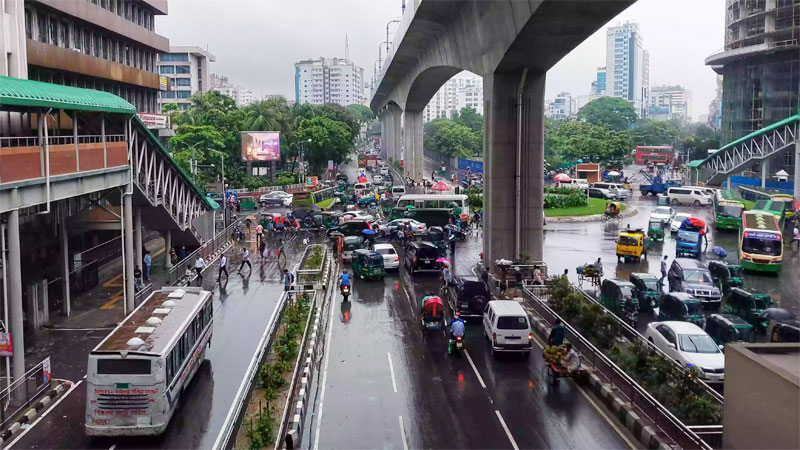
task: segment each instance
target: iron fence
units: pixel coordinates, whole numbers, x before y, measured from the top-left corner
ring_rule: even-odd
[[[50,385],[49,380],[52,375],[48,374],[48,381],[45,382],[44,366],[46,360],[44,360],[25,373],[24,377],[14,380],[9,386],[0,391],[0,419],[2,419],[0,426],[3,428],[16,417],[46,390]]]
[[[711,446],[697,435],[691,428],[684,424],[656,399],[584,337],[564,320],[530,289],[525,288],[526,299],[535,312],[550,325],[554,323],[556,319],[561,319],[566,331],[566,336],[583,358],[589,362],[600,375],[651,421],[665,434],[682,448],[710,450]],[[721,433],[721,425],[715,428]]]

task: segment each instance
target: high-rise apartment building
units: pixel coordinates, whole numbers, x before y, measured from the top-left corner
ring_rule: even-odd
[[[725,49],[707,58],[706,64],[723,77],[721,123],[723,144],[729,142],[793,115],[800,106],[800,0],[777,0],[755,1],[725,0]]]
[[[546,115],[550,118],[560,120],[567,119],[573,117],[577,111],[574,109],[577,105],[577,98],[573,98],[572,94],[565,92],[560,92],[549,106],[549,110]]]
[[[345,106],[352,104],[364,104],[367,100],[364,94],[364,83],[363,68],[356,66],[352,61],[341,58],[328,58],[322,57],[318,59],[300,61],[295,64],[295,102],[300,103],[320,104],[335,103]]]
[[[169,80],[170,89],[159,93],[158,104],[159,112],[164,104],[173,103],[177,104],[179,110],[188,110],[190,103],[189,98],[192,94],[211,90],[211,80],[209,68],[209,62],[215,62],[215,57],[205,49],[197,46],[170,46],[169,53],[159,53],[157,63],[158,73]]]
[[[592,85],[591,94],[597,96],[606,96],[607,74],[606,67],[597,67],[596,78]]]
[[[640,117],[646,116],[648,86],[649,82],[649,56],[643,47],[643,39],[638,24],[629,22],[622,25],[607,28],[606,59],[606,91],[604,95],[623,98],[632,103]]]
[[[668,120],[675,119],[685,121],[690,121],[692,117],[691,110],[692,95],[691,91],[680,86],[655,86],[650,89],[648,112],[647,117],[656,120]]]
[[[227,77],[217,74],[210,74],[211,89],[232,98],[238,107],[244,107],[257,101],[252,90],[230,82]]]
[[[157,95],[161,86],[156,67],[157,54],[170,51],[168,39],[154,32],[155,15],[167,15],[167,0],[3,0],[5,6],[3,30],[0,36],[9,36],[0,47],[5,47],[4,62],[0,64],[0,73],[29,79],[111,92],[129,101],[140,111],[157,112]],[[20,23],[24,23],[24,42],[21,42]],[[20,43],[24,45],[24,58]],[[27,71],[22,68],[26,63]]]
[[[427,122],[437,118],[450,118],[464,107],[468,107],[474,109],[479,114],[483,114],[483,81],[481,77],[471,74],[458,74],[446,82],[433,96],[426,107],[423,112],[423,120]]]

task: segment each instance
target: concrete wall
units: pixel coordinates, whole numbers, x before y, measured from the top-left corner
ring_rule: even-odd
[[[723,421],[723,449],[795,449],[800,448],[800,363],[800,344],[730,344],[725,346],[725,380],[724,385],[725,397]],[[779,350],[786,352],[776,354],[762,353],[769,350]]]

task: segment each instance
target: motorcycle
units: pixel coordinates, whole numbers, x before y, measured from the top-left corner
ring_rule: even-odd
[[[460,353],[463,349],[463,336],[457,336],[455,337],[451,336],[448,343],[448,354]]]
[[[351,287],[348,285],[342,285],[340,288],[341,294],[343,297],[343,302],[348,302],[351,291]]]

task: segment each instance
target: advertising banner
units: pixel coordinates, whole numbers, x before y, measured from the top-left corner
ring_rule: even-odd
[[[280,160],[280,132],[242,132],[242,161],[276,161]]]
[[[51,370],[50,357],[47,357],[43,362],[43,380],[44,384],[46,384],[50,382],[51,376]]]
[[[310,176],[305,178],[305,185],[308,187],[313,187],[317,186],[318,182],[318,177],[314,176]]]
[[[169,87],[169,78],[165,76],[159,76],[159,90],[162,91],[167,91]]]
[[[462,158],[458,158],[458,169],[465,172],[468,167],[471,173],[478,173],[483,174],[483,161],[473,160]]]
[[[166,114],[155,114],[143,112],[138,112],[136,114],[146,127],[152,130],[159,130],[169,128],[169,121],[170,117]]]
[[[13,345],[11,333],[3,332],[0,335],[0,357],[4,356],[8,357],[13,355]]]

